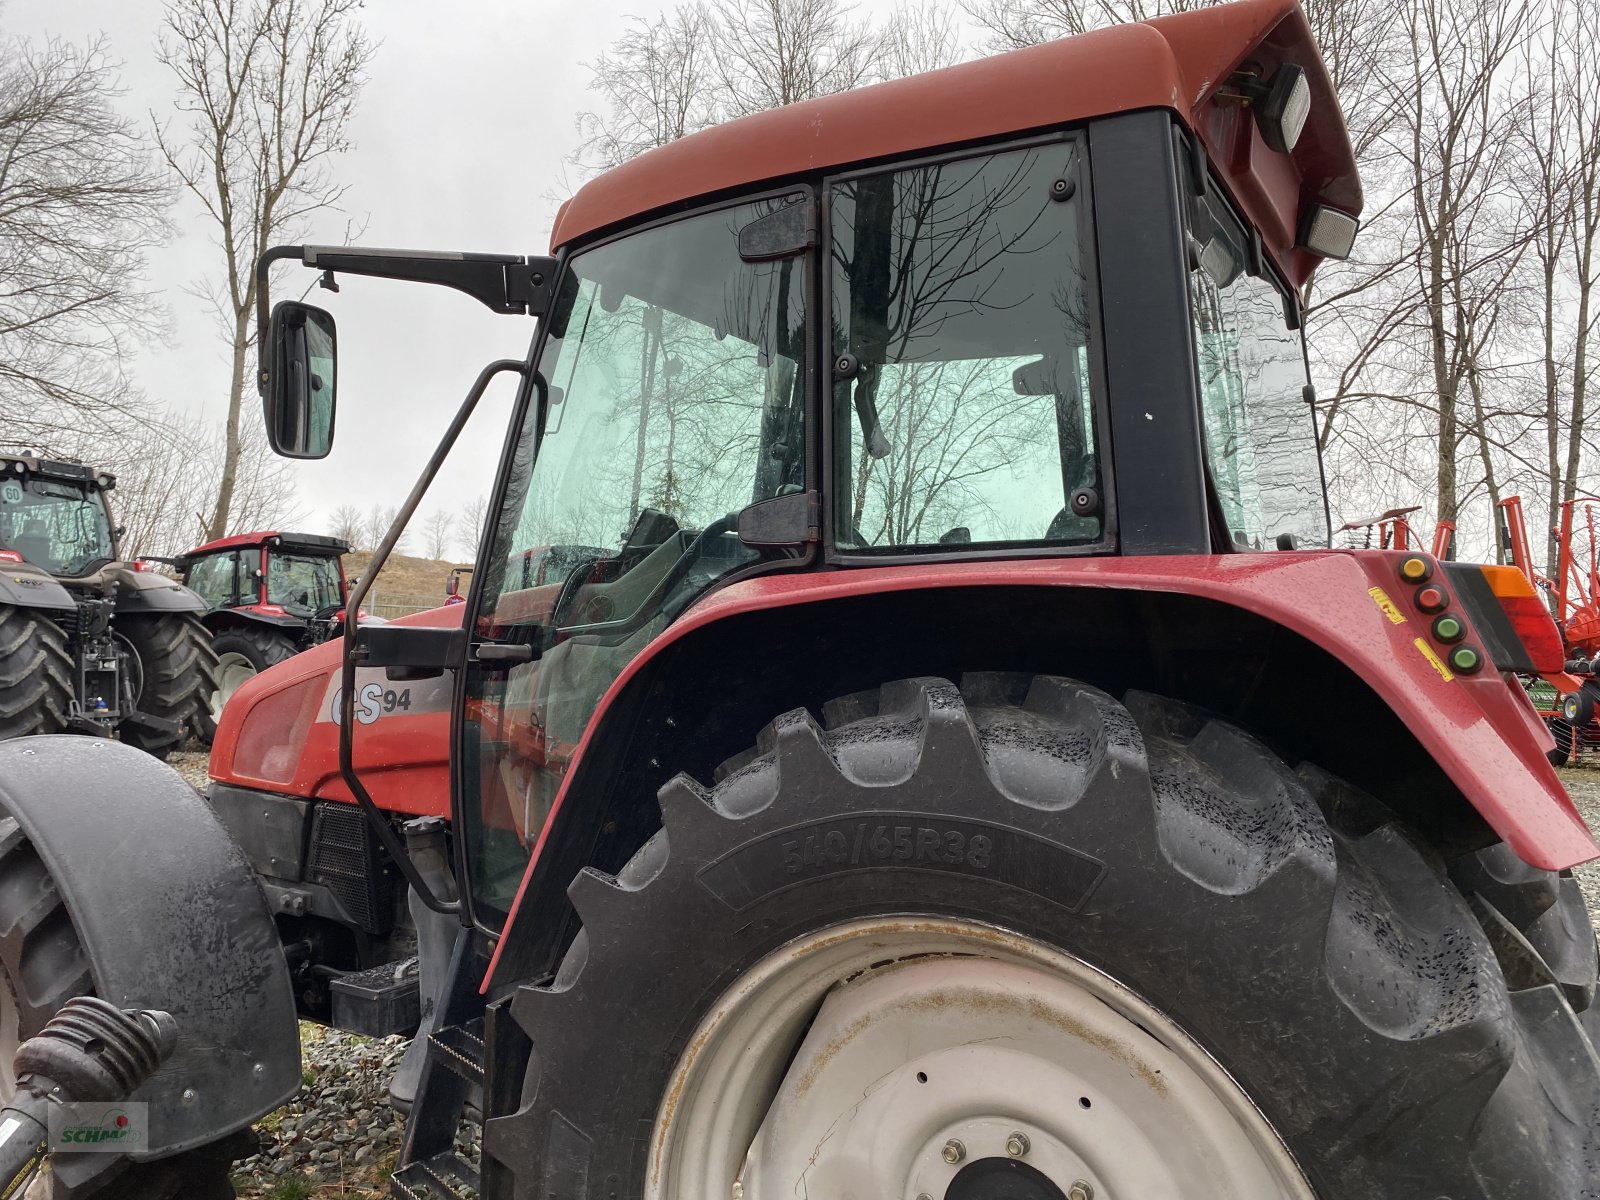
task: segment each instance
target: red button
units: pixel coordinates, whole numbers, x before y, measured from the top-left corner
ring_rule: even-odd
[[[1415,602],[1419,610],[1425,613],[1434,613],[1444,610],[1448,605],[1448,599],[1444,592],[1438,587],[1431,586],[1419,589],[1415,596]]]

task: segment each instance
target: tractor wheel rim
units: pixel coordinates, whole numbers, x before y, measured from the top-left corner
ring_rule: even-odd
[[[257,673],[253,664],[242,654],[231,650],[219,654],[218,685],[211,698],[211,715],[214,722],[220,719],[222,711],[231,695],[247,680]]]
[[[1316,1200],[1288,1150],[1240,1086],[1171,1019],[1108,976],[1064,952],[1011,932],[973,922],[904,916],[861,920],[819,930],[778,949],[740,978],[703,1019],[675,1068],[654,1124],[645,1183],[647,1200],[716,1195],[737,1200],[791,1200],[796,1195],[868,1195],[919,1200],[977,1200],[1000,1183],[1036,1200],[1224,1200]]]

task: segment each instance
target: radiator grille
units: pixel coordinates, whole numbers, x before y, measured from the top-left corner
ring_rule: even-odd
[[[377,936],[388,933],[392,925],[394,910],[394,868],[372,828],[355,805],[325,801],[315,806],[308,874],[309,881],[325,886],[337,897],[362,929]]]

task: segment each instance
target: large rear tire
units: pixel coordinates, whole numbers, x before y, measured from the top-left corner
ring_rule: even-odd
[[[59,732],[66,727],[72,694],[72,661],[63,631],[44,611],[0,605],[0,739]]]
[[[43,860],[13,818],[0,809],[0,1104],[11,1098],[17,1088],[12,1062],[19,1044],[36,1034],[69,998],[95,993],[89,962],[68,912]],[[130,1165],[107,1184],[103,1194],[125,1200],[234,1200],[230,1171],[233,1160],[253,1152],[254,1134],[249,1131],[155,1163]]]
[[[212,644],[219,661],[217,686],[208,709],[209,726],[213,731],[224,707],[238,687],[255,675],[293,656],[298,651],[295,641],[274,629],[257,626],[235,626],[214,634]]]
[[[212,696],[217,686],[217,659],[209,631],[190,612],[119,616],[115,628],[138,659],[136,704],[142,712],[179,723],[177,733],[158,732],[128,722],[117,731],[121,740],[163,760],[191,734],[205,735]]]
[[[570,890],[584,924],[552,985],[520,988],[510,1008],[534,1046],[519,1112],[489,1121],[484,1149],[516,1176],[518,1193],[572,1197],[742,1195],[747,1200],[874,1188],[873,1164],[898,1163],[933,1196],[985,1195],[1005,1171],[1022,1196],[1061,1197],[1082,1181],[1097,1195],[1213,1196],[1593,1200],[1600,1161],[1600,1063],[1574,1009],[1592,1005],[1595,960],[1570,918],[1566,884],[1510,871],[1498,856],[1461,867],[1470,902],[1436,857],[1371,800],[1309,764],[1295,771],[1246,733],[1197,709],[1136,692],[1123,700],[1061,678],[987,675],[901,682],[825,705],[823,729],[803,710],[779,716],[709,790],[681,775],[660,791],[664,827],[616,878],[586,870]],[[1244,1187],[1184,1169],[1198,1137],[1246,1178],[1278,1181]],[[1556,920],[1507,915],[1542,887]],[[860,1154],[862,1128],[880,1135]]]

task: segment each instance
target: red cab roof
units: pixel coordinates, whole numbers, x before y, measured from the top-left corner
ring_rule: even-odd
[[[214,540],[191,549],[179,557],[187,559],[225,550],[260,546],[273,542],[295,551],[316,554],[338,555],[349,552],[350,546],[341,540],[323,535],[306,534],[272,530],[241,533]]]
[[[1307,205],[1321,202],[1356,216],[1363,202],[1346,130],[1308,24],[1296,0],[1245,0],[1143,22],[1121,25],[937,71],[767,111],[697,133],[639,156],[589,181],[561,208],[551,245],[562,247],[628,221],[754,186],[909,154],[1059,127],[1098,116],[1151,108],[1171,109],[1200,137],[1279,265],[1297,285],[1308,278],[1318,259],[1294,247],[1299,218]],[[1291,158],[1268,150],[1239,106],[1212,103],[1226,78],[1245,65],[1267,78],[1284,61],[1304,67],[1311,89],[1311,115]]]

